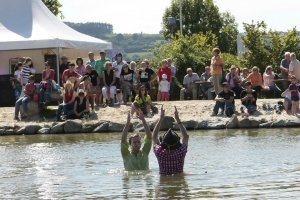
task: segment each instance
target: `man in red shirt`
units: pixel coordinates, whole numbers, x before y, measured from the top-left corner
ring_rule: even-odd
[[[171,86],[171,79],[172,81],[171,76],[172,78],[173,74],[170,67],[169,68],[167,60],[162,60],[162,66],[159,68],[157,73],[158,75],[159,80],[158,81],[158,86],[159,84],[162,79],[162,75],[165,74],[167,75],[167,80]],[[161,96],[160,87],[158,88],[157,101],[160,101],[161,100]]]
[[[75,64],[73,63],[69,63],[68,67],[70,68],[65,70],[64,71],[62,76],[62,80],[63,84],[66,83],[67,80],[70,80],[74,85],[74,89],[78,87],[79,84],[83,78],[83,77],[74,70],[75,68]]]

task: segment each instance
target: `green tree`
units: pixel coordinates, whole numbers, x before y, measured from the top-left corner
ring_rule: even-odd
[[[42,0],[42,1],[47,7],[55,16],[59,16],[60,14],[60,18],[63,19],[64,19],[64,16],[61,10],[59,9],[63,6],[62,5],[58,0]]]

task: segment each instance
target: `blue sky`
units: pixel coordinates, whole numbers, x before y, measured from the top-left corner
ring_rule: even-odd
[[[62,10],[65,16],[64,21],[75,22],[100,22],[109,23],[114,26],[114,32],[119,33],[158,33],[161,28],[161,23],[163,14],[166,7],[170,6],[172,0],[83,0],[59,0],[63,5]],[[300,5],[300,0],[278,1],[280,0],[215,0],[214,2],[219,8],[221,12],[229,11],[234,16],[239,25],[239,31],[243,32],[242,22],[251,23],[252,20],[257,21],[264,20],[271,29],[279,31],[285,31],[296,26],[300,27],[300,20],[298,20]]]

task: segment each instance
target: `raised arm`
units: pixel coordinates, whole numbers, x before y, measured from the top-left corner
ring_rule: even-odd
[[[131,119],[130,115],[130,111],[129,110],[127,117],[127,121],[123,130],[121,140],[122,143],[126,144],[127,140],[126,142],[128,133],[130,123],[130,119]]]
[[[176,106],[174,106],[175,110],[174,115],[175,115],[175,119],[180,129],[182,136],[182,143],[186,144],[188,146],[189,135],[187,133],[186,129],[182,124],[180,120],[178,112]]]
[[[146,132],[147,139],[151,139],[152,137],[152,135],[148,125],[144,117],[143,112],[141,109],[138,109],[138,117],[142,122],[144,126],[145,134]]]
[[[158,133],[159,131],[164,117],[165,111],[163,108],[163,106],[162,104],[160,118],[155,127],[153,131],[152,142],[153,140],[153,145],[158,144],[159,144],[158,135]]]

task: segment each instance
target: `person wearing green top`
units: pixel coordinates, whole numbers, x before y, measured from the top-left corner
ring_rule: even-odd
[[[101,50],[100,51],[100,59],[96,60],[95,66],[95,70],[98,72],[100,79],[104,78],[102,77],[102,73],[104,70],[104,66],[106,62],[110,61],[110,59],[105,57],[106,55],[105,51]]]
[[[138,134],[131,135],[128,142],[127,141],[127,137],[131,118],[130,113],[131,112],[128,112],[127,121],[123,130],[121,141],[121,152],[123,160],[125,170],[127,171],[140,170],[149,170],[149,161],[148,156],[150,152],[152,143],[152,136],[151,132],[143,115],[143,111],[140,109],[138,110],[139,116],[139,118],[142,122],[143,123],[146,134],[143,140],[144,144],[142,148],[141,136]],[[129,145],[130,147],[131,150],[129,150]]]

